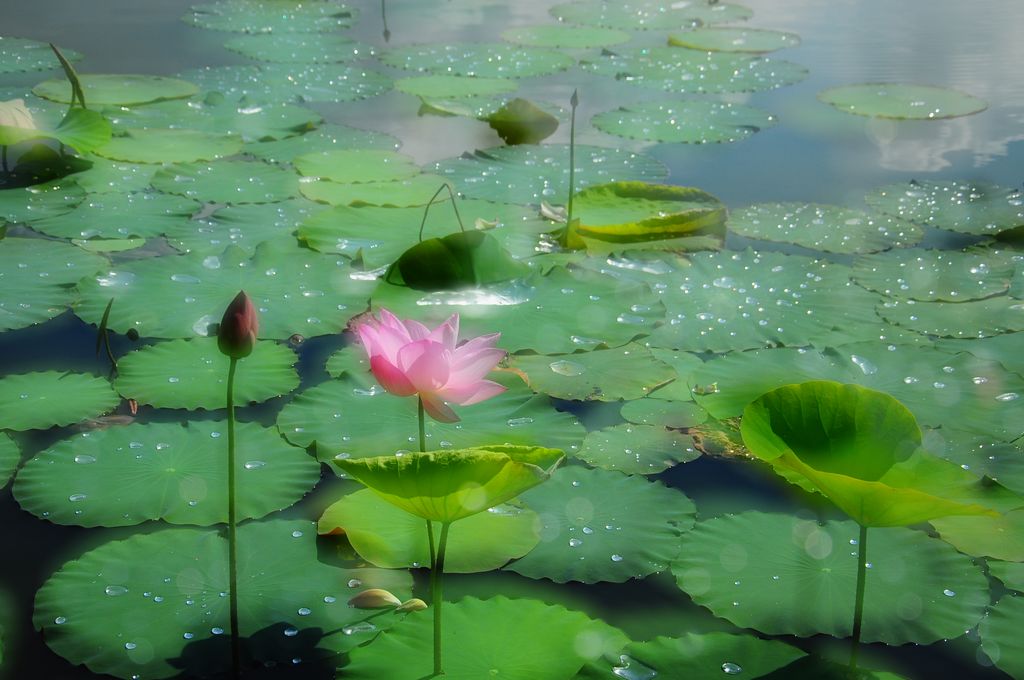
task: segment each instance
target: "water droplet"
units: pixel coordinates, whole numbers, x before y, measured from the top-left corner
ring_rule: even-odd
[[[298,615],[303,616],[308,616],[312,613],[310,608],[302,607],[297,610]]]
[[[616,554],[612,554],[611,557],[611,561],[616,562],[620,562],[624,559],[622,555]]]
[[[578,376],[585,372],[586,368],[582,365],[574,362],[563,360],[559,360],[549,364],[550,369],[557,374],[569,377]]]
[[[865,358],[857,355],[851,355],[851,361],[860,368],[863,374],[868,375],[872,375],[877,373],[878,369],[875,365]]]
[[[71,502],[79,502],[86,499],[88,495],[81,493],[77,493],[69,496],[68,499]]]
[[[266,463],[262,461],[255,460],[251,461],[244,462],[244,469],[249,470],[259,469],[265,467]]]
[[[727,674],[734,675],[738,674],[742,672],[742,667],[737,664],[729,662],[724,662],[721,667],[723,672]]]
[[[125,642],[124,646],[126,650],[132,650],[136,649],[136,643],[132,642]]]
[[[128,589],[124,586],[120,585],[108,585],[105,589],[106,595],[111,596],[120,596],[128,593]]]
[[[351,635],[357,633],[364,633],[373,632],[377,630],[376,626],[372,623],[368,622],[362,622],[343,627],[342,632],[346,635]]]
[[[943,594],[948,597],[953,597],[956,595],[955,591],[948,589],[943,589]]]
[[[997,396],[994,398],[998,401],[1005,402],[1013,401],[1019,398],[1020,394],[1013,392],[1007,392],[1009,393],[1004,393]]]
[[[295,637],[299,631],[293,627],[289,627],[284,630],[283,633],[286,637]]]
[[[576,538],[573,538],[569,539],[568,543],[570,547],[577,547],[581,545],[582,545],[583,541],[580,539]]]
[[[190,632],[187,632],[183,633],[183,638],[187,640],[190,640],[194,638],[194,633]]]
[[[77,454],[74,458],[74,462],[80,464],[90,464],[96,462],[96,458],[93,456],[85,454]]]
[[[507,420],[507,425],[510,427],[517,427],[532,424],[535,420],[531,417],[520,417],[518,418],[512,418]]]
[[[350,579],[347,584],[349,588],[356,588],[362,585],[362,581],[358,579]]]
[[[66,623],[67,621],[66,617],[62,616],[59,616],[54,619],[54,623],[58,625],[62,625]]]

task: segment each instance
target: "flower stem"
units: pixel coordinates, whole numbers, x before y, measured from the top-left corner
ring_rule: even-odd
[[[442,585],[445,553],[450,522],[444,522],[442,525],[435,563],[434,567],[431,571],[431,602],[433,609],[433,624],[434,631],[433,643],[434,661],[433,676],[443,675],[442,664],[441,639],[442,615],[442,606],[443,602]]]
[[[867,535],[867,527],[861,524],[858,542],[858,563],[854,618],[852,636],[852,645],[849,666],[849,675],[852,679],[857,676],[857,662],[862,628],[866,575]]]
[[[228,436],[228,531],[229,553],[229,600],[232,667],[232,677],[237,680],[240,676],[240,644],[238,618],[237,573],[236,501],[235,492],[235,424],[233,391],[237,360],[234,356],[230,360],[227,387]]]

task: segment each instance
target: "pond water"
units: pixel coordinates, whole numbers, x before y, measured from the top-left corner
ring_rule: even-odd
[[[1024,677],[1024,520],[1024,251],[1020,250],[1024,153],[1024,4],[1011,0],[702,3],[410,0],[294,3],[286,0],[38,2],[0,7],[0,102],[23,98],[50,153],[32,166],[32,142],[10,145],[0,186],[0,440],[0,678],[228,677],[226,543],[221,539],[226,499],[224,359],[210,335],[240,287],[255,299],[262,339],[239,367],[241,625],[255,676],[419,678],[430,664],[429,612],[373,614],[345,604],[365,586],[429,600],[426,544],[418,529],[329,463],[416,449],[416,405],[377,386],[347,324],[368,305],[434,325],[458,311],[464,337],[501,331],[503,395],[456,409],[460,423],[427,422],[427,449],[506,443],[563,449],[568,461],[548,480],[509,504],[453,526],[446,603],[451,677],[565,678],[840,677],[847,662],[861,539],[847,491],[764,462],[738,417],[765,391],[811,379],[857,384],[895,396],[922,427],[927,461],[894,466],[878,508],[903,508],[911,491],[989,513],[874,523],[869,548],[861,664],[874,677]],[[424,206],[447,180],[466,228],[488,235],[468,292],[399,286],[385,270],[416,243]],[[532,121],[552,127],[537,145],[505,145],[493,121],[516,96],[534,103]],[[82,78],[88,113],[60,127],[71,87],[44,43],[59,45]],[[574,90],[577,230],[564,234]],[[426,239],[459,230],[448,200],[430,207]],[[885,449],[891,421],[862,421],[858,450]],[[444,278],[437,250],[401,269],[402,277]],[[69,168],[53,151],[95,147]],[[109,350],[95,341],[105,318]]]

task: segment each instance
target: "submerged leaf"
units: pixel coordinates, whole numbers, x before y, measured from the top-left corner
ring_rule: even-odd
[[[516,97],[486,118],[492,129],[509,145],[528,144],[537,144],[554,133],[560,124],[557,118],[528,100]]]
[[[441,238],[433,238],[421,241],[404,252],[388,269],[383,280],[390,284],[426,291],[447,291],[484,286],[519,278],[529,273],[529,268],[511,257],[494,237],[485,232],[476,230],[464,232],[460,231]]]

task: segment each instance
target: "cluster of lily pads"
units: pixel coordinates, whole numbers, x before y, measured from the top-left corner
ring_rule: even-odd
[[[459,575],[446,583],[444,672],[451,678],[559,679],[841,676],[858,663],[856,641],[901,645],[960,639],[950,654],[973,654],[1013,676],[1024,677],[1024,465],[1019,440],[1024,431],[1024,251],[1024,198],[1018,189],[969,181],[910,181],[877,188],[858,207],[784,202],[729,207],[702,189],[665,184],[667,168],[635,147],[543,143],[559,126],[576,125],[576,100],[532,101],[515,94],[555,74],[635,88],[637,102],[579,121],[591,138],[667,143],[735,143],[777,123],[775,115],[716,95],[767,90],[801,81],[807,69],[766,53],[800,44],[795,34],[743,26],[751,11],[732,3],[581,0],[551,7],[551,23],[505,30],[502,42],[372,46],[349,36],[361,12],[337,1],[221,0],[191,9],[184,21],[225,35],[225,47],[254,61],[166,76],[76,73],[81,55],[20,38],[0,37],[0,100],[23,102],[0,126],[6,161],[0,184],[0,330],[14,334],[69,312],[95,327],[114,364],[109,375],[50,370],[0,376],[0,476],[24,511],[56,524],[143,529],[80,553],[50,575],[36,596],[32,620],[53,652],[98,674],[145,679],[229,672],[228,544],[218,527],[228,519],[225,396],[229,359],[217,351],[217,321],[239,289],[247,290],[260,316],[259,338],[237,375],[238,619],[252,677],[420,678],[431,673],[432,612],[392,606],[372,613],[348,603],[367,589],[387,590],[398,604],[429,593],[419,572],[433,561],[422,519],[354,482],[323,479],[363,458],[410,456],[418,441],[416,410],[380,387],[348,328],[353,317],[385,308],[433,327],[458,310],[466,335],[498,333],[510,357],[492,377],[505,392],[461,410],[462,422],[425,422],[426,448],[441,451],[489,445],[565,451],[567,462],[518,498],[462,519],[452,530],[444,570]],[[421,115],[459,116],[492,128],[505,143],[420,166],[387,134],[360,129],[328,105],[381,96],[394,89]],[[966,94],[936,87],[861,83],[820,93],[824,103],[861,115],[928,119],[979,112],[986,104]],[[720,489],[696,502],[677,487],[703,463],[795,496],[766,512]],[[854,638],[854,660],[809,643],[808,637]],[[900,677],[867,649],[859,653],[864,677]],[[57,442],[33,449],[28,433],[69,425]],[[13,75],[46,71],[54,77],[22,88]],[[609,591],[624,602],[618,610],[601,602]]]

